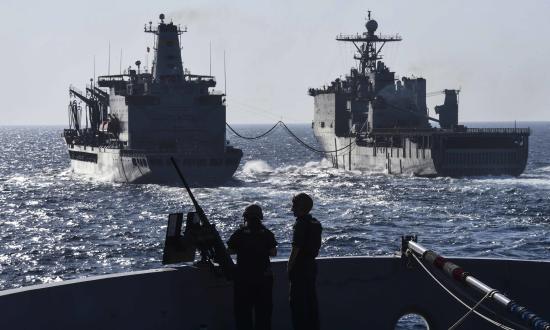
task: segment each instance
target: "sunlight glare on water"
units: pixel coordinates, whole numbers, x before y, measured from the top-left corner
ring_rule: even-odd
[[[388,255],[398,250],[400,235],[418,234],[421,243],[445,255],[547,259],[550,255],[550,124],[531,124],[532,130],[528,168],[521,177],[441,178],[423,178],[334,169],[328,161],[298,145],[280,129],[259,141],[243,141],[229,134],[232,144],[244,150],[244,157],[234,179],[221,187],[194,189],[197,199],[225,238],[241,224],[243,207],[252,202],[258,202],[264,208],[265,224],[273,230],[280,244],[280,257],[286,257],[289,253],[293,218],[289,208],[292,195],[303,191],[313,195],[315,202],[313,213],[324,225],[322,256],[365,255]],[[160,267],[167,213],[191,210],[192,206],[183,189],[153,185],[126,185],[74,175],[69,169],[69,160],[61,136],[62,127],[0,127],[0,239],[0,289],[4,289],[93,275]],[[290,128],[311,145],[316,143],[309,125],[294,125]],[[254,135],[269,126],[236,126],[246,135]]]

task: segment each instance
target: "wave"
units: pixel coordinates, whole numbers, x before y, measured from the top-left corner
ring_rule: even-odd
[[[542,167],[535,169],[535,172],[539,172],[550,173],[550,166],[545,166],[543,167]]]
[[[271,183],[282,181],[286,182],[309,179],[313,180],[317,179],[326,180],[339,179],[355,181],[361,179],[377,176],[390,177],[395,176],[379,171],[346,170],[342,168],[335,168],[330,161],[326,159],[322,159],[318,161],[309,161],[302,165],[298,164],[286,165],[273,168],[264,160],[258,159],[247,161],[243,166],[239,174],[248,177],[262,180],[264,179]]]
[[[273,172],[273,168],[265,161],[263,160],[251,160],[246,162],[243,166],[242,170],[243,174],[250,176],[253,176],[257,174],[261,174],[264,175]]]
[[[473,183],[483,184],[487,184],[499,186],[508,186],[512,187],[523,186],[531,186],[539,188],[550,189],[550,177],[546,176],[525,174],[519,177],[510,177],[512,176],[498,177],[494,176],[469,179],[462,179],[466,182],[469,181]]]

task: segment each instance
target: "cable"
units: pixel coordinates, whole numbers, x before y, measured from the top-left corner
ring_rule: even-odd
[[[493,289],[483,296],[474,306],[469,309],[469,311],[453,324],[448,330],[453,330],[457,328],[461,324],[462,324],[465,319],[487,298],[491,297],[497,292],[499,292],[497,290]]]
[[[414,253],[410,253],[418,263],[437,284],[438,284],[457,301],[467,308],[470,309],[477,315],[496,326],[506,330],[513,330],[513,328],[511,328],[500,323],[486,316],[475,310],[459,298],[443,285],[426,267],[418,258]]]
[[[333,150],[328,151],[317,149],[309,145],[297,136],[289,129],[285,123],[281,121],[280,123],[294,139],[308,149],[314,152],[325,154],[336,153],[349,147],[351,147],[354,142],[351,142],[347,145],[341,148]]]
[[[244,136],[235,131],[227,122],[226,125],[235,135],[236,135],[241,138],[248,140],[255,140],[264,137],[270,133],[281,123],[283,122],[279,121],[274,125],[270,128],[270,129],[263,133],[257,136],[251,137]]]
[[[332,150],[327,151],[318,149],[308,144],[302,140],[282,121],[278,121],[277,123],[273,125],[270,129],[263,133],[257,136],[250,137],[244,136],[236,131],[226,122],[226,126],[237,136],[244,139],[249,140],[254,140],[262,138],[266,136],[274,130],[277,126],[282,125],[291,137],[293,137],[296,141],[309,150],[318,153],[323,154],[327,154],[336,153],[346,149],[350,147],[350,151],[354,149],[351,148],[354,143],[355,142],[351,142],[347,145],[338,149]]]
[[[471,307],[455,295],[440,282],[426,267],[418,258],[414,253],[410,253],[418,263],[437,284],[438,284],[448,293],[456,300],[464,306],[468,308],[473,310],[474,313],[487,321],[503,329],[509,330],[513,330],[513,328],[508,327],[498,322],[493,320],[477,311],[472,309]]]

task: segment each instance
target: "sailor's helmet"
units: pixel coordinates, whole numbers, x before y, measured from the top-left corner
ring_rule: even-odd
[[[263,214],[262,209],[259,205],[255,204],[250,204],[250,205],[246,207],[243,213],[243,217],[248,218],[253,218],[263,220]]]

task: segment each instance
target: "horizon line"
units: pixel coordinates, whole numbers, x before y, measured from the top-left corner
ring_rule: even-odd
[[[458,124],[469,123],[522,123],[550,123],[550,118],[545,120],[498,120],[494,121],[486,120],[463,121]],[[54,123],[32,123],[28,124],[14,123],[8,124],[0,124],[0,127],[29,126],[66,126],[66,124]],[[229,124],[231,125],[272,125],[275,121],[270,122],[254,122],[256,123],[236,122]],[[310,125],[312,122],[282,121],[288,124]]]

